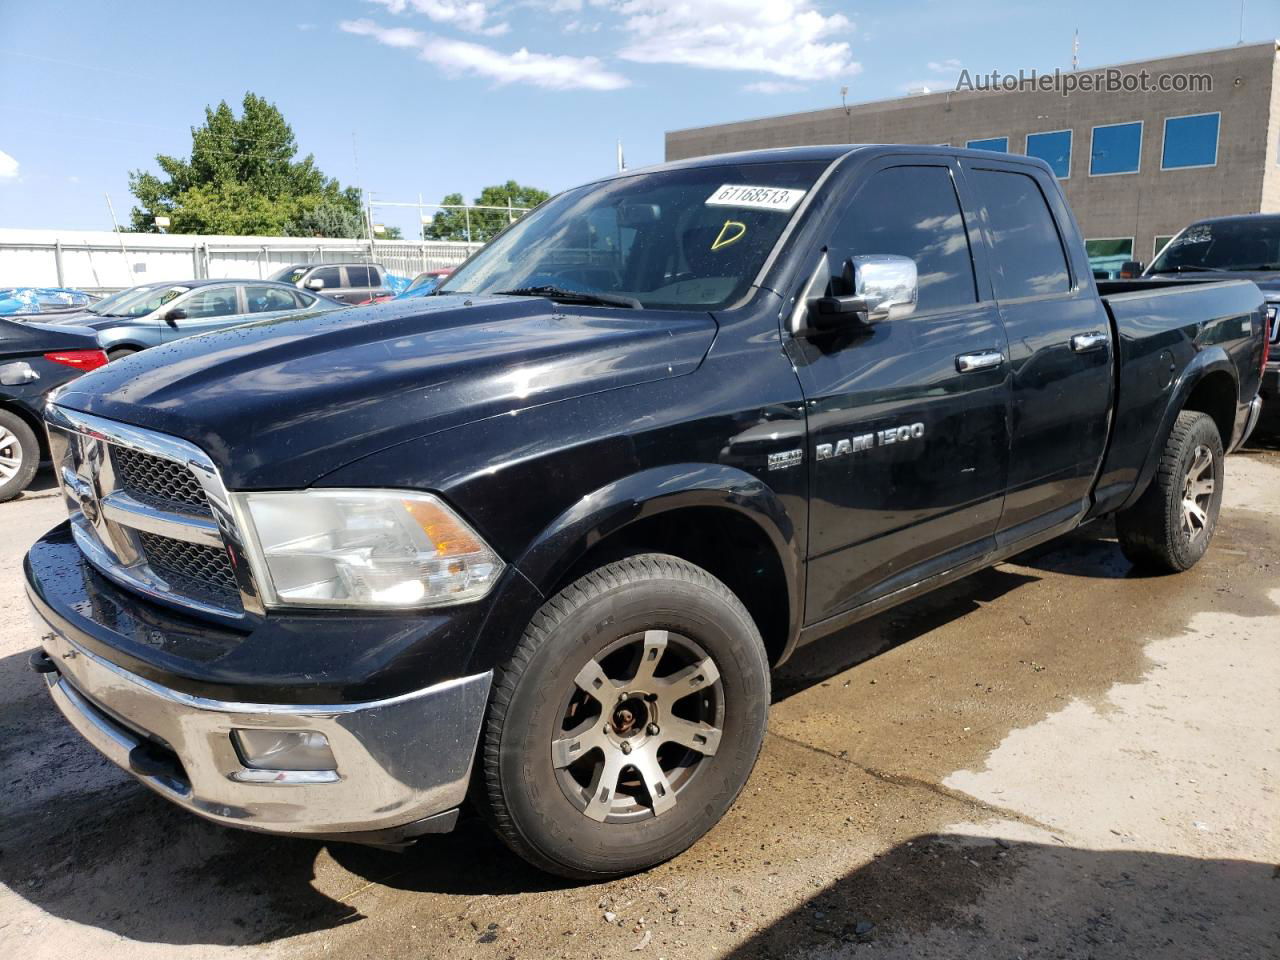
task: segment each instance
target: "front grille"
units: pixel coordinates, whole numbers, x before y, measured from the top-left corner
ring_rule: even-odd
[[[118,445],[111,445],[111,459],[116,473],[119,486],[139,501],[157,506],[186,508],[187,512],[210,515],[211,511],[200,482],[185,464]]]
[[[184,595],[230,610],[242,612],[235,573],[225,550],[140,531],[137,535],[148,566],[174,590]]]

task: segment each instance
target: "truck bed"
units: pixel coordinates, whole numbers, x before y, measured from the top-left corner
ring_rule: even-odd
[[[1262,296],[1252,281],[1198,278],[1145,278],[1129,281],[1103,281],[1096,284],[1111,320],[1115,353],[1117,393],[1110,436],[1096,488],[1093,516],[1111,512],[1142,494],[1154,468],[1153,451],[1160,451],[1181,403],[1172,403],[1191,373],[1211,364],[1238,381],[1239,392],[1233,385],[1230,401],[1233,409],[1238,396],[1253,396],[1257,385],[1246,378],[1257,375],[1261,365]],[[1152,423],[1159,423],[1156,443],[1152,444]]]

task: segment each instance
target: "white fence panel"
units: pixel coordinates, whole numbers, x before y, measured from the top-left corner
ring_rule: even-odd
[[[65,286],[103,293],[146,282],[174,282],[196,278],[264,278],[291,264],[351,261],[380,263],[392,274],[411,277],[425,270],[455,267],[482,245],[439,241],[376,241],[372,246],[366,241],[348,239],[130,234],[90,231],[0,229],[0,286]]]

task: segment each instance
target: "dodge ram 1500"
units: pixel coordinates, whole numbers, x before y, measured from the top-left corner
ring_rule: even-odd
[[[1253,428],[1265,355],[1263,297],[1251,281],[1094,282],[1078,229],[1049,166],[1035,159],[926,146],[836,146],[742,153],[627,172],[559,194],[497,236],[427,298],[263,322],[160,347],[97,371],[61,390],[46,417],[69,517],[30,549],[24,572],[44,637],[32,660],[59,709],[87,740],[158,793],[210,820],[256,830],[398,845],[451,827],[468,799],[517,853],[548,871],[592,879],[645,868],[685,850],[724,814],[749,778],[765,733],[771,669],[799,646],[1103,516],[1114,516],[1121,548],[1133,563],[1175,572],[1193,566],[1211,542],[1222,499],[1224,458]]]

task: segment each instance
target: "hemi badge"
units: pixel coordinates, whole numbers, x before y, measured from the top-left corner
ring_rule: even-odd
[[[797,449],[768,454],[768,470],[772,471],[791,467],[801,464],[803,457],[803,449]]]

